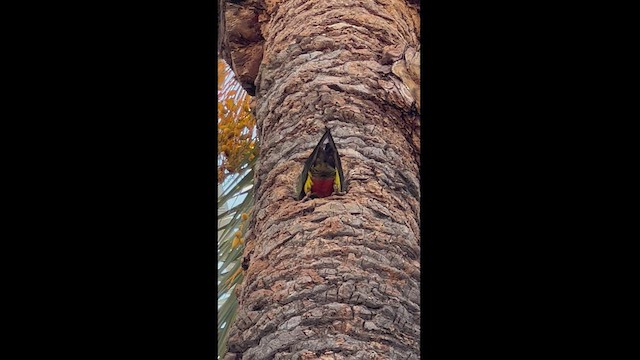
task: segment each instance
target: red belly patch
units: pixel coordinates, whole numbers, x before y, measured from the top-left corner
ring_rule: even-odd
[[[329,196],[333,193],[334,179],[332,178],[324,179],[320,178],[312,179],[312,183],[311,192],[319,197],[325,197]]]

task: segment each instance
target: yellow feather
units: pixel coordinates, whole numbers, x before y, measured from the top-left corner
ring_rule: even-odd
[[[311,176],[311,172],[308,172],[308,175],[306,181],[304,185],[304,190],[305,194],[310,193],[311,191],[312,184],[313,184]]]
[[[341,188],[341,184],[340,177],[338,171],[336,171],[334,185],[334,190],[338,192],[339,192]]]

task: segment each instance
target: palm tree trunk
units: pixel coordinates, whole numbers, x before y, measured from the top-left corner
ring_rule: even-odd
[[[249,264],[239,295],[239,310],[229,338],[229,357],[248,359],[341,359],[345,358],[388,359],[419,358],[420,312],[419,162],[420,142],[419,94],[391,67],[419,50],[419,17],[417,8],[405,0],[314,0],[264,1],[250,0],[239,4],[227,4],[227,34],[236,74],[244,74],[245,83],[255,78],[256,102],[255,110],[260,140],[260,152],[255,181],[255,205],[243,253]],[[325,125],[330,128],[340,153],[348,185],[347,194],[303,202],[294,200],[294,189],[304,161],[322,135]],[[253,12],[258,23],[241,25],[260,33],[242,34],[239,23],[232,18],[242,11]],[[259,70],[239,58],[259,60]]]

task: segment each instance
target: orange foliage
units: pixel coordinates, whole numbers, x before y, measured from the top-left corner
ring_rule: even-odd
[[[218,182],[222,183],[228,175],[239,172],[245,164],[257,155],[257,143],[254,135],[256,123],[251,111],[249,104],[251,98],[234,78],[233,72],[224,61],[218,60],[218,67]]]

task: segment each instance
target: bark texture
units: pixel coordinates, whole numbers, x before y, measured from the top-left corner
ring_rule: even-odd
[[[234,1],[230,0],[219,0],[219,11],[222,11],[218,15],[220,31],[218,42],[218,53],[231,67],[236,75],[236,78],[251,97],[255,95],[255,87],[254,82],[262,59],[264,39],[260,30],[260,24],[258,16],[263,13],[261,0]]]
[[[261,148],[255,182],[255,207],[245,245],[245,257],[249,265],[238,293],[240,304],[229,342],[229,358],[260,359],[419,359],[420,312],[419,165],[420,150],[418,100],[405,81],[391,70],[396,62],[414,58],[419,48],[419,14],[416,6],[404,0],[254,0],[237,4],[241,10],[245,5],[254,11],[261,38],[260,66],[255,75],[256,109]],[[341,156],[348,188],[347,194],[302,202],[294,200],[294,188],[304,162],[323,133],[325,125],[330,128]],[[244,66],[246,79],[250,80],[253,65],[236,62],[235,66]],[[231,49],[231,56],[242,56],[242,51]],[[409,61],[402,64],[411,73]],[[227,25],[232,22],[227,11]]]

